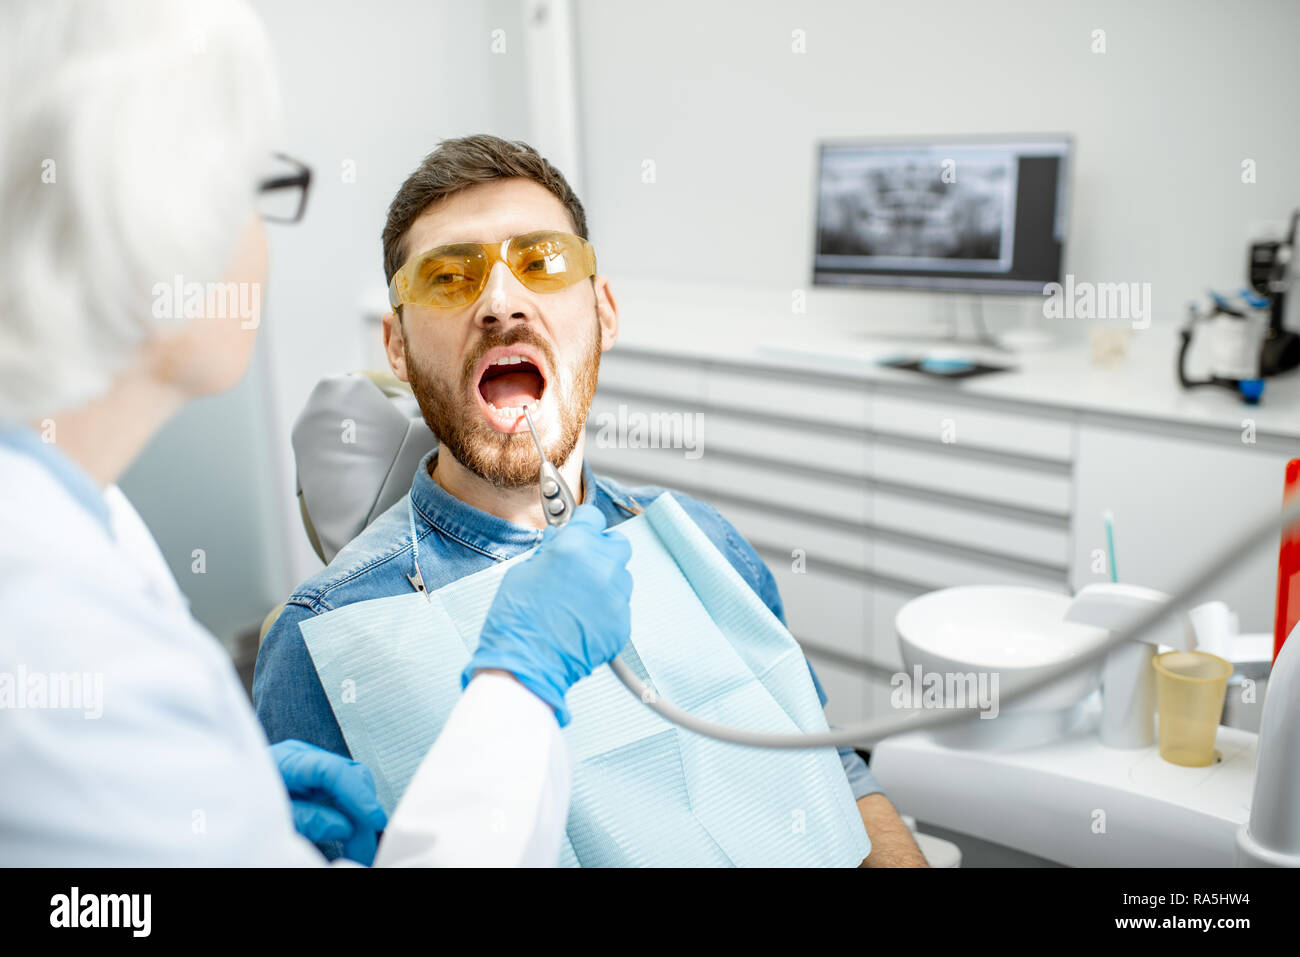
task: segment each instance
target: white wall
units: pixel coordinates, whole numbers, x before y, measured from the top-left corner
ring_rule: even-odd
[[[1282,218],[1300,199],[1292,162],[1300,150],[1293,96],[1300,87],[1300,4],[1284,2],[877,3],[576,0],[577,110],[583,193],[602,270],[629,290],[639,281],[728,283],[782,302],[809,282],[814,146],[819,137],[1065,131],[1079,140],[1067,267],[1082,279],[1152,282],[1158,318],[1172,319],[1204,286],[1239,284],[1249,224]],[[365,5],[333,0],[259,0],[279,61],[287,118],[284,150],[311,164],[317,177],[304,222],[270,227],[271,275],[257,360],[240,391],[183,412],[128,479],[201,618],[223,636],[319,567],[298,521],[289,433],[292,421],[320,376],[373,364],[377,351],[360,304],[384,302],[379,236],[388,204],[401,181],[440,139],[476,132],[562,144],[568,109],[550,108],[530,86],[524,29],[541,0],[391,0]],[[863,314],[939,309],[930,296],[836,291],[814,297],[822,305]],[[188,575],[191,548],[207,543],[219,554],[255,556],[237,573],[220,562],[202,578]],[[1258,184],[1240,184],[1240,162],[1248,156],[1258,163]],[[682,258],[668,242],[681,236],[707,255]],[[1089,53],[1094,28],[1106,30],[1107,53]],[[807,53],[791,53],[791,33],[805,30]],[[644,159],[656,161],[657,182],[641,183]],[[505,53],[491,50],[496,29],[504,30]],[[344,182],[343,162],[354,161],[355,182]],[[195,489],[206,510],[194,518]],[[546,53],[531,68],[545,73]]]
[[[271,607],[283,600],[287,586],[285,539],[275,531],[282,525],[283,504],[275,497],[275,455],[266,411],[268,398],[263,353],[256,355],[251,371],[235,389],[223,395],[194,401],[166,425],[118,482],[151,530],[196,618],[232,648],[235,635],[258,623]]]
[[[518,0],[467,3],[448,0],[386,0],[382,3],[358,4],[332,0],[264,0],[258,4],[278,56],[287,118],[285,150],[313,166],[315,179],[305,220],[296,226],[271,226],[271,276],[263,332],[274,402],[272,440],[282,466],[277,491],[291,552],[287,588],[319,566],[297,519],[289,428],[312,388],[323,375],[361,368],[374,352],[361,317],[361,302],[385,302],[380,235],[391,199],[404,178],[441,139],[484,131],[509,138],[528,137],[521,16]],[[492,30],[505,30],[505,53],[492,53]],[[355,162],[355,182],[343,182],[343,162]]]
[[[1180,319],[1186,301],[1210,286],[1242,285],[1248,230],[1256,221],[1284,219],[1300,201],[1297,175],[1300,3],[1161,0],[1154,2],[855,2],[752,0],[743,4],[690,0],[579,0],[577,21],[586,204],[603,270],[612,276],[769,285],[784,299],[810,282],[815,141],[824,137],[1066,131],[1078,138],[1067,266],[1081,280],[1150,282],[1156,321]],[[899,300],[887,293],[829,294],[843,309],[887,311]],[[681,235],[707,251],[707,258],[680,259],[667,241]],[[1241,184],[1242,159],[1257,160],[1258,183]],[[1105,30],[1106,53],[1090,53],[1093,29]],[[644,159],[655,160],[657,183],[640,181]],[[806,54],[790,52],[795,29],[806,31]]]
[[[479,132],[526,139],[529,132],[521,0],[468,3],[445,0],[388,0],[370,5],[331,0],[255,0],[277,55],[286,113],[286,134],[281,149],[313,167],[314,183],[304,221],[292,226],[269,224],[270,276],[255,360],[241,385],[230,394],[194,403],[169,423],[121,482],[160,544],[197,617],[224,641],[256,622],[320,565],[302,530],[296,505],[290,427],[312,388],[323,375],[374,365],[376,327],[362,320],[362,303],[385,303],[380,236],[388,205],[402,180],[441,139]],[[493,30],[504,30],[505,52],[492,53]],[[203,548],[207,568],[195,575],[192,554]],[[344,161],[354,162],[355,181],[344,182]]]

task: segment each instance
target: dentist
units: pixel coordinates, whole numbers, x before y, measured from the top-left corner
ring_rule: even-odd
[[[0,865],[324,865],[311,841],[342,839],[355,860],[374,860],[379,865],[550,865],[558,856],[569,799],[570,760],[557,720],[567,687],[619,652],[629,636],[630,546],[589,505],[506,575],[462,681],[466,691],[389,822],[365,767],[295,741],[269,748],[230,662],[214,637],[195,621],[147,529],[115,483],[165,422],[191,399],[226,391],[240,379],[251,357],[258,315],[228,315],[231,295],[192,304],[158,296],[178,276],[259,304],[266,271],[266,239],[257,201],[286,199],[300,216],[311,174],[300,163],[270,174],[279,117],[271,53],[261,25],[244,2],[144,0],[115,4],[61,0],[14,0],[0,7],[0,621]]]

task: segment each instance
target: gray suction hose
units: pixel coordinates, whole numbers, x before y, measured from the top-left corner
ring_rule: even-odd
[[[941,726],[977,716],[981,711],[975,706],[911,711],[903,715],[881,717],[833,731],[791,734],[759,733],[703,721],[663,699],[636,676],[619,658],[609,663],[616,676],[638,698],[665,719],[688,730],[723,741],[754,747],[790,749],[867,745],[891,735]],[[1278,532],[1300,523],[1300,496],[1277,515],[1260,521],[1197,572],[1164,603],[1140,614],[1134,621],[1076,657],[1052,667],[1032,679],[1012,683],[999,697],[1000,708],[1073,672],[1096,663],[1111,649],[1141,634],[1202,593],[1213,582]]]

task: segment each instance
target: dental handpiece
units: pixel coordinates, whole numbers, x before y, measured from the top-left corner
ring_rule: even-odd
[[[547,459],[534,425],[527,405],[522,408],[539,455],[541,463],[539,479],[539,488],[543,510],[548,524],[557,528],[565,525],[571,517],[576,507],[574,496],[557,468]]]

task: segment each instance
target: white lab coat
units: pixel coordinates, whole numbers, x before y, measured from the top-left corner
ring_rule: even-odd
[[[215,638],[196,622],[148,530],[123,494],[114,487],[105,492],[113,535],[67,482],[34,456],[0,443],[0,805],[0,865],[315,865],[326,861],[293,827],[287,793],[232,663]],[[570,756],[551,709],[511,678],[482,674],[472,682],[390,820],[376,865],[553,865],[557,860],[569,801]],[[63,681],[63,699],[38,693]],[[95,681],[103,688],[96,707]]]

